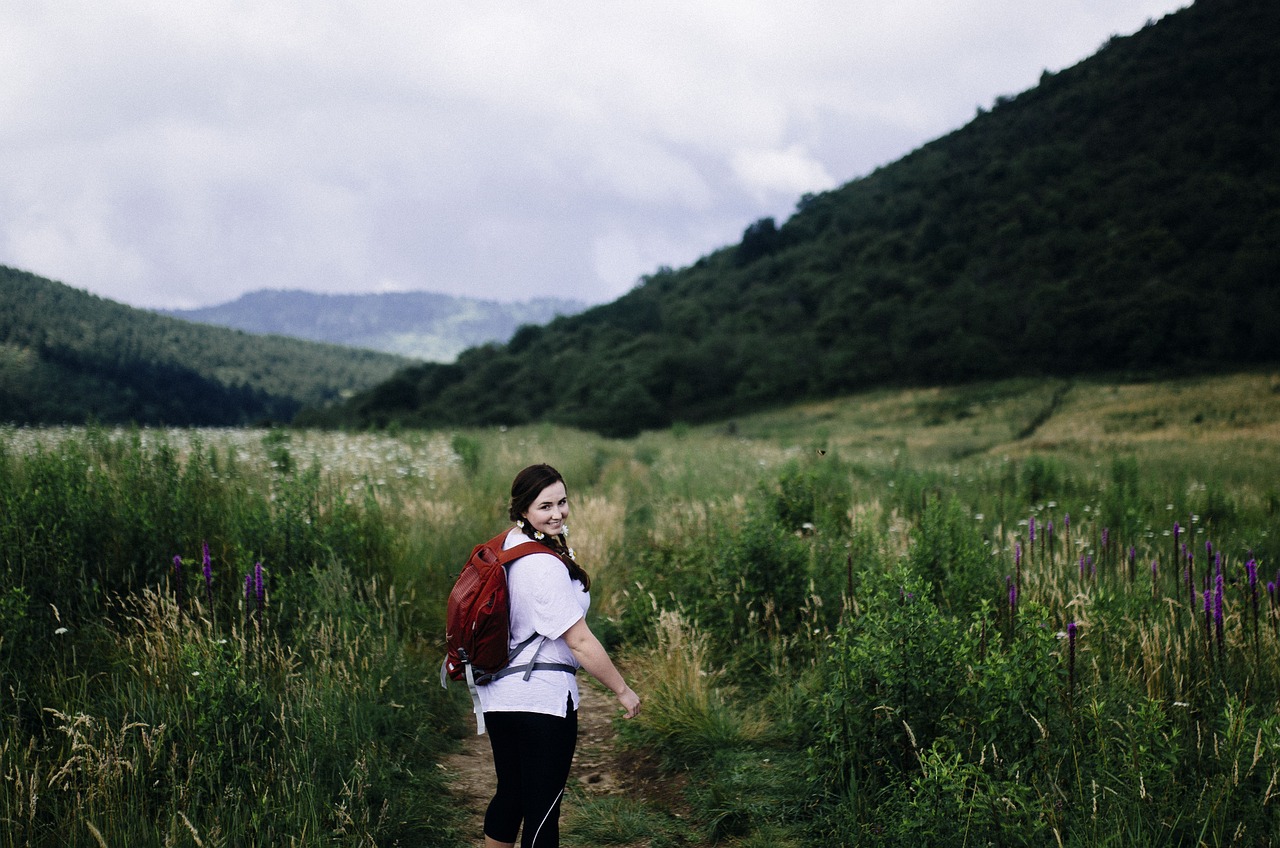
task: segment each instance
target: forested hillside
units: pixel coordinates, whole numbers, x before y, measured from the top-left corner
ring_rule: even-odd
[[[801,198],[794,215],[781,225],[764,218],[747,228],[741,241],[680,270],[660,269],[622,299],[546,326],[522,328],[509,343],[468,350],[455,364],[412,367],[350,402],[338,416],[304,415],[304,420],[376,425],[554,421],[615,435],[878,385],[956,382],[1016,375],[1207,370],[1275,361],[1280,344],[1280,156],[1280,3],[1251,0],[1201,0],[1131,36],[1112,38],[1096,55],[980,112],[970,124],[834,191]]]
[[[323,294],[292,290],[265,290],[248,293],[230,303],[190,310],[161,310],[161,314],[261,334],[272,334],[380,351],[429,361],[450,362],[464,349],[487,343],[507,341],[521,324],[543,324],[559,315],[572,315],[585,309],[585,303],[547,298],[508,303],[427,292],[404,292],[377,294]]]
[[[84,423],[88,418],[104,423],[191,425],[236,425],[270,420],[288,422],[303,405],[322,406],[387,378],[408,362],[390,355],[276,337],[263,337],[182,321],[131,308],[22,271],[0,266],[0,424]]]

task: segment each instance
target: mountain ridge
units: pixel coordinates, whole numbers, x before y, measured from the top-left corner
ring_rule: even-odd
[[[508,340],[521,325],[546,323],[558,316],[575,314],[586,308],[586,303],[568,299],[536,298],[511,303],[424,291],[374,293],[324,294],[295,289],[259,289],[222,304],[194,309],[159,309],[153,311],[172,317],[260,334],[270,334],[373,350],[427,361],[448,362],[469,347]]]
[[[26,271],[0,265],[0,423],[30,425],[96,422],[191,426],[225,426],[272,422],[288,423],[302,406],[324,407],[392,375],[411,361],[386,354],[273,336],[253,336],[238,330],[200,325],[121,304]]]

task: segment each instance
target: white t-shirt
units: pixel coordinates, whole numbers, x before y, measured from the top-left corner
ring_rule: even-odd
[[[517,665],[527,662],[542,642],[536,661],[580,665],[562,635],[588,612],[590,597],[580,581],[571,579],[564,563],[551,553],[536,553],[519,558],[508,565],[508,584],[510,603],[510,649],[535,633],[548,639],[536,638],[510,664]],[[526,682],[523,673],[508,675],[478,688],[483,712],[524,711],[565,717],[570,696],[575,709],[579,706],[579,693],[576,676],[563,671],[537,670]],[[504,542],[505,550],[529,540],[519,529],[513,528]]]

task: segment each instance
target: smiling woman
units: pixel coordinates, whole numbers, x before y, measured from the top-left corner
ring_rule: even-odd
[[[515,523],[503,545],[506,550],[533,539],[547,549],[518,558],[508,566],[511,666],[530,665],[526,673],[501,676],[478,689],[493,753],[497,787],[483,821],[486,847],[513,846],[520,832],[522,848],[554,848],[559,845],[560,806],[577,742],[580,695],[574,669],[583,667],[614,693],[629,719],[639,712],[640,700],[624,680],[584,619],[590,603],[590,580],[567,542],[569,501],[563,476],[548,464],[528,466],[513,480],[509,515]]]

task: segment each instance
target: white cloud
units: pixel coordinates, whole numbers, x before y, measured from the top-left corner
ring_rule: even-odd
[[[835,184],[835,180],[821,163],[817,161],[799,144],[794,144],[783,150],[744,150],[735,152],[732,157],[732,165],[735,175],[761,203],[765,203],[779,193],[793,200],[803,194],[829,188]]]
[[[1112,34],[1128,32],[1176,7],[1176,0],[1072,0],[1035,6],[1013,0],[801,0],[786,4],[749,0],[595,2],[432,4],[395,0],[317,4],[288,0],[208,0],[197,5],[137,0],[16,0],[0,7],[0,260],[138,306],[214,304],[266,286],[328,291],[378,290],[386,284],[509,299],[548,294],[603,301],[615,297],[660,265],[678,266],[737,238],[746,224],[765,215],[785,216],[802,193],[834,187],[966,122],[978,106],[1033,85],[1044,68],[1058,69],[1091,53]]]

